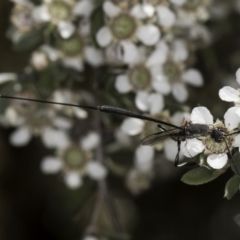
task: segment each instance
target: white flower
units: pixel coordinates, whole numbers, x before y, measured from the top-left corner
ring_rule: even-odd
[[[41,163],[41,169],[43,173],[50,174],[54,174],[59,172],[63,172],[64,178],[65,183],[69,188],[74,189],[81,187],[83,183],[83,177],[87,175],[92,179],[97,181],[101,180],[106,177],[107,173],[107,169],[100,163],[92,159],[93,153],[90,151],[97,147],[99,140],[99,136],[96,132],[91,132],[84,137],[79,141],[79,145],[74,144],[70,144],[69,139],[68,139],[67,143],[65,137],[60,135],[57,131],[52,133],[48,131],[47,134],[50,136],[44,141],[47,141],[48,147],[53,147],[57,148],[57,156],[48,156],[43,159]]]
[[[151,115],[159,113],[164,107],[164,100],[162,94],[169,92],[170,85],[163,79],[158,79],[157,73],[159,68],[159,64],[161,64],[166,60],[167,54],[167,47],[164,42],[160,42],[155,49],[149,56],[143,64],[144,57],[141,53],[140,49],[136,49],[134,50],[136,58],[127,57],[128,54],[130,56],[131,51],[123,51],[127,53],[122,55],[124,60],[128,59],[128,63],[131,65],[127,72],[116,77],[115,86],[119,93],[127,93],[131,91],[135,91],[136,93],[135,102],[137,107],[142,111],[149,111]],[[161,88],[162,93],[150,93],[150,90],[155,87],[156,83],[159,84],[158,88]]]
[[[152,15],[154,9],[150,5],[146,5],[141,8],[139,5],[135,6],[131,9],[129,13],[124,11],[119,7],[110,1],[105,1],[103,4],[103,9],[105,14],[110,18],[108,26],[103,26],[97,33],[96,37],[98,44],[102,47],[107,47],[114,39],[120,42],[124,42],[124,41],[132,39],[133,37],[137,37],[139,41],[148,46],[155,45],[158,41],[160,37],[160,31],[156,25],[146,23],[145,25],[137,26],[136,19],[143,19],[145,16]]]
[[[49,22],[56,25],[59,33],[62,38],[66,39],[70,37],[75,31],[75,27],[73,23],[71,22],[74,16],[71,11],[71,9],[75,6],[69,1],[61,1],[57,2],[53,0],[46,0],[48,1],[43,1],[43,4],[38,6],[34,8],[33,12],[33,16],[36,22],[40,23]]]
[[[224,118],[225,125],[220,121],[213,122],[213,117],[207,108],[203,107],[197,107],[192,110],[191,117],[191,124],[205,124],[209,126],[209,131],[213,131],[216,130],[224,135],[223,136],[224,140],[215,141],[214,136],[211,134],[202,138],[200,135],[199,141],[197,138],[191,139],[187,139],[185,144],[182,143],[181,147],[183,152],[185,156],[189,157],[193,157],[200,153],[204,151],[208,155],[207,160],[208,165],[214,169],[220,169],[224,167],[227,163],[228,159],[228,154],[232,147],[239,147],[240,142],[238,141],[239,135],[231,134],[238,125],[240,119],[235,113],[235,107],[231,108],[225,113]],[[235,142],[232,144],[233,140]]]
[[[188,92],[185,83],[190,84],[196,87],[199,87],[203,85],[203,79],[201,73],[197,70],[193,68],[187,69],[185,70],[183,66],[189,55],[187,47],[184,41],[179,39],[175,39],[169,48],[167,45],[165,48],[166,56],[162,62],[158,65],[154,67],[154,73],[153,89],[158,92],[164,94],[169,94],[171,91],[175,99],[179,102],[183,102],[187,100],[188,96]]]

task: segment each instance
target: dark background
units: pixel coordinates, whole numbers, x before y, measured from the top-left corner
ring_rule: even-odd
[[[26,148],[15,148],[9,144],[8,137],[13,129],[0,129],[0,134],[0,240],[6,240],[35,240],[41,239],[52,240],[79,239],[87,222],[87,218],[81,214],[82,209],[86,207],[93,196],[94,186],[87,186],[82,189],[74,191],[67,189],[59,175],[50,176],[42,174],[39,167],[41,159],[48,154],[38,139],[34,139]],[[135,226],[132,230],[133,240],[172,240],[189,239],[222,240],[226,239],[235,240],[240,240],[240,229],[232,219],[240,210],[240,197],[239,193],[230,201],[223,198],[225,184],[232,174],[230,170],[218,179],[208,184],[200,186],[188,186],[180,181],[181,176],[185,170],[181,169],[175,169],[171,164],[166,162],[173,173],[171,177],[165,180],[160,176],[154,180],[152,187],[147,191],[136,197],[131,197],[125,188],[121,194],[127,196],[135,205],[137,214]],[[218,98],[218,90],[222,86],[224,74],[234,74],[240,63],[238,56],[239,42],[239,28],[236,24],[240,23],[239,16],[233,13],[222,23],[210,23],[209,27],[214,28],[214,31],[219,31],[222,35],[212,46],[197,52],[197,67],[204,73],[205,85],[201,90],[191,89],[191,97],[189,102],[192,107],[199,104],[206,105],[216,116],[221,116],[226,108],[227,104],[221,102]],[[12,4],[7,0],[0,0],[0,72],[13,72],[21,70],[27,64],[29,53],[17,53],[12,51],[10,40],[6,39],[5,35],[9,22],[10,11]],[[110,186],[114,191],[114,185],[119,179],[114,179]],[[208,98],[196,98],[196,96],[204,96]]]

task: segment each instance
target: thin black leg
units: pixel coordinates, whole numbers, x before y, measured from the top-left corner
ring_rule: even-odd
[[[174,162],[174,166],[177,167],[178,167],[179,159],[180,150],[181,142],[180,138],[177,138],[177,145],[178,151]]]

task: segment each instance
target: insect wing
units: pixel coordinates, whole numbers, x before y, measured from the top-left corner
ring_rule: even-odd
[[[169,137],[177,137],[179,132],[179,130],[177,129],[172,129],[164,131],[163,131],[153,134],[152,134],[148,136],[143,139],[142,138],[141,144],[144,145],[151,145],[151,146],[156,144],[168,138]]]

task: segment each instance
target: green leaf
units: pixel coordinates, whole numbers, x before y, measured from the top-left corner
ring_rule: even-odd
[[[221,173],[222,172],[213,171],[208,169],[204,167],[198,167],[200,168],[196,168],[189,171],[182,176],[181,181],[187,184],[192,185],[199,185],[207,183],[217,178]]]
[[[34,30],[27,33],[21,36],[19,40],[15,45],[14,43],[14,50],[19,51],[23,51],[30,50],[36,47],[42,42],[43,42],[44,37],[43,32],[44,28],[40,28],[35,30]]]
[[[228,180],[228,181],[225,187],[225,192],[224,197],[225,197],[229,200],[236,194],[239,189],[240,179],[240,177],[237,175],[235,176]]]

